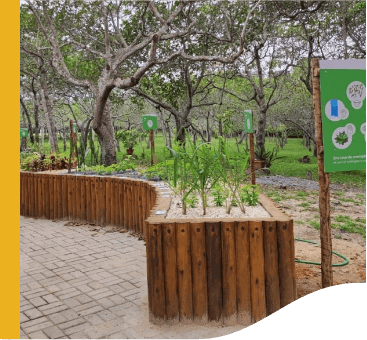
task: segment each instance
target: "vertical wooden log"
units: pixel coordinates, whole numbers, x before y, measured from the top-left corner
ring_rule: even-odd
[[[222,322],[222,269],[221,260],[222,256],[221,245],[221,229],[220,222],[206,222],[206,242],[207,264],[208,282],[207,280],[208,294],[208,317],[209,321]]]
[[[266,309],[265,286],[264,261],[263,236],[262,222],[250,221],[249,225],[250,241],[250,252],[251,274],[251,295],[252,317],[252,324],[266,317]]]
[[[28,173],[26,173],[25,180],[26,195],[25,206],[25,212],[27,213],[24,215],[28,217],[30,212],[30,187],[29,180],[30,174]]]
[[[56,175],[51,176],[53,177],[53,192],[54,200],[53,198],[54,208],[54,215],[53,219],[56,220],[58,220],[58,206],[59,200],[58,183],[58,175],[54,174]]]
[[[176,241],[176,227],[174,222],[169,224],[164,224],[162,232],[163,232],[163,255],[164,263],[165,297],[165,310],[166,320],[168,324],[178,323],[179,319],[179,311],[178,288],[177,276]]]
[[[68,199],[68,214],[67,218],[68,220],[72,220],[73,218],[73,176],[69,175],[67,177],[67,181]]]
[[[105,218],[106,214],[105,209],[106,202],[105,183],[105,177],[100,177],[99,186],[99,190],[100,214],[100,225],[103,226],[105,225]]]
[[[149,262],[149,266],[150,274],[149,272],[150,284],[148,280],[149,291],[151,295],[151,312],[152,316],[151,319],[155,324],[163,323],[165,319],[165,297],[164,272],[163,261],[162,238],[162,229],[161,225],[152,225],[149,229],[149,251],[147,259],[147,262]]]
[[[93,224],[98,224],[97,219],[97,211],[96,213],[97,206],[96,193],[96,189],[97,177],[94,176],[90,178],[91,184],[91,219]]]
[[[135,181],[131,180],[130,183],[130,190],[131,204],[131,208],[130,221],[131,229],[136,232],[135,217],[136,210],[135,195]]]
[[[293,220],[288,221],[278,221],[277,224],[278,253],[279,263],[279,273],[280,295],[280,307],[283,307],[292,302],[296,299],[295,292],[296,294],[295,279],[295,264],[294,251]]]
[[[87,176],[85,178],[85,188],[86,206],[86,220],[88,223],[92,223],[91,206],[92,202],[91,195],[91,177]]]
[[[48,192],[47,187],[48,189],[48,184],[47,175],[43,174],[42,175],[42,193],[43,191],[42,203],[43,217],[47,219],[48,203],[47,205],[48,199]]]
[[[145,221],[146,217],[146,190],[147,184],[146,182],[142,182],[141,184],[141,188],[142,206],[142,234],[144,238],[145,240],[146,238],[146,225]]]
[[[322,285],[323,288],[328,287],[333,285],[332,258],[332,246],[330,209],[330,185],[329,174],[324,172],[324,159],[322,133],[321,103],[320,96],[319,64],[319,59],[311,59],[312,75],[313,97],[313,103],[315,122],[315,130],[318,159],[317,157],[319,182],[319,200],[320,222],[321,254],[321,263]]]
[[[55,187],[56,198],[55,201],[55,220],[59,220],[61,219],[62,211],[62,207],[61,188],[61,176],[59,175],[55,175],[55,183],[54,181]]]
[[[81,183],[80,176],[75,176],[75,180],[76,196],[76,219],[77,221],[81,221]]]
[[[222,222],[221,225],[222,254],[222,280],[223,302],[223,318],[224,324],[229,325],[233,325],[237,323],[237,311],[236,280],[236,259],[235,236],[235,229],[234,222]]]
[[[251,280],[250,257],[249,225],[249,222],[237,222],[235,227],[236,251],[236,267],[237,271],[236,275],[237,291],[237,303],[238,323],[242,325],[250,325],[252,320],[251,315]]]
[[[207,265],[206,260],[205,223],[190,223],[191,241],[192,270],[193,310],[193,315],[195,323],[203,324],[208,321],[208,298],[207,275]]]
[[[137,221],[138,227],[138,231],[141,236],[143,235],[143,225],[142,206],[142,184],[143,184],[140,180],[138,183],[137,181],[137,186],[138,204],[138,210],[137,217],[138,215]]]
[[[100,186],[101,176],[96,176],[95,179],[95,190],[96,214],[95,219],[96,217],[96,224],[99,225],[100,225],[101,217],[101,204],[100,195],[101,197]]]
[[[81,197],[81,215],[80,217],[82,222],[86,222],[87,220],[86,201],[86,189],[85,176],[80,176],[80,181],[81,185],[80,186],[81,194],[80,199]]]
[[[129,184],[128,180],[124,179],[123,178],[124,186],[124,225],[125,229],[129,230],[128,222],[129,224],[129,205],[128,188],[128,184]]]
[[[107,177],[106,180],[105,188],[106,192],[106,225],[112,225],[111,212],[112,212],[111,197],[111,186],[113,186],[113,178],[109,177]]]
[[[23,175],[21,171],[20,174],[20,216],[23,216]]]
[[[120,226],[120,208],[119,210],[120,204],[119,186],[119,182],[118,179],[114,179],[114,183],[113,181],[114,187],[114,202],[115,220],[115,224],[116,226]]]
[[[119,226],[122,227],[124,226],[124,184],[123,180],[119,179],[117,181],[118,185],[119,197],[119,205],[118,207],[120,214]]]
[[[279,282],[278,259],[277,232],[276,221],[264,221],[263,224],[264,246],[265,272],[265,282],[266,304],[267,315],[270,315],[280,309],[280,299]]]
[[[67,181],[68,176],[66,175],[62,175],[62,216],[63,220],[66,220],[68,217],[68,179]]]
[[[255,160],[254,141],[254,137],[253,133],[249,133],[249,137],[250,155],[250,162],[251,180],[251,184],[254,185],[256,184],[256,179],[255,168],[254,164]]]
[[[134,209],[132,197],[132,193],[133,189],[132,186],[132,182],[130,179],[128,182],[128,202],[129,206],[128,221],[129,230],[133,230],[133,209]]]
[[[33,179],[34,175],[35,174],[31,173],[29,175],[29,183],[30,191],[29,196],[30,200],[29,207],[29,215],[30,217],[34,217],[34,190]]]
[[[73,186],[73,193],[72,197],[73,201],[72,207],[73,205],[73,221],[77,221],[78,211],[78,206],[77,208],[78,200],[77,196],[78,194],[77,184],[77,180],[76,176],[72,176],[73,178],[72,184]]]
[[[52,220],[54,219],[54,202],[55,198],[54,187],[54,175],[48,175],[49,181],[48,189],[49,193],[49,219]]]
[[[50,175],[45,175],[46,181],[46,187],[45,185],[46,193],[46,212],[45,210],[46,215],[46,219],[51,219],[51,207],[52,193],[50,189],[51,185],[51,180]]]
[[[176,231],[177,253],[178,286],[179,306],[180,322],[183,323],[193,319],[193,312],[192,297],[193,293],[192,288],[191,255],[190,234],[190,223],[176,223]]]
[[[44,212],[44,197],[45,193],[43,189],[43,176],[42,174],[38,174],[38,200],[39,200],[38,204],[39,208],[38,207],[39,212],[39,216],[40,218],[44,218],[45,217]]]

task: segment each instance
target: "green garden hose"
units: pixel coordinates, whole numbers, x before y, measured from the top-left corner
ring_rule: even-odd
[[[340,267],[349,264],[349,261],[347,257],[334,251],[331,252],[345,260],[344,262],[340,263],[332,264],[333,267]],[[311,264],[316,265],[320,265],[322,264],[318,262],[306,261],[296,259],[295,262],[300,263]],[[313,241],[296,238],[294,239],[297,241],[298,241],[319,245],[318,243]]]

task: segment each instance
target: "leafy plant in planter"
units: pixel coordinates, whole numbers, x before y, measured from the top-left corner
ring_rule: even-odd
[[[124,130],[126,131],[121,130],[117,132],[116,133],[116,139],[120,141],[121,140],[126,150],[128,155],[132,155],[134,146],[137,144],[140,133],[135,129],[131,129],[133,130]]]
[[[273,162],[273,161],[277,159],[277,154],[279,150],[279,146],[277,144],[277,146],[272,149],[274,150],[266,150],[265,147],[260,147],[262,148],[257,147],[255,150],[255,155],[257,159],[265,162],[265,166],[266,168],[270,168],[270,167]]]
[[[259,198],[259,193],[260,193],[258,185],[252,185],[248,184],[241,188],[241,201],[247,203],[247,205],[251,206],[255,206],[258,204]]]
[[[239,206],[242,212],[245,213],[245,206],[241,199],[239,190],[243,182],[247,179],[247,175],[244,173],[249,166],[249,155],[245,153],[244,155],[237,152],[231,153],[229,151],[228,143],[222,138],[220,149],[220,160],[217,170],[225,187],[229,189],[230,204],[227,204],[227,213],[231,212],[230,211],[230,207],[235,205]]]

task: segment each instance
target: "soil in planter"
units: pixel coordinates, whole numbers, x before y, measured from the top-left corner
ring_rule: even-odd
[[[181,199],[176,196],[172,196],[170,208],[166,217],[168,219],[183,218],[204,218],[202,217],[211,218],[253,218],[272,217],[264,208],[260,203],[256,206],[245,206],[245,212],[247,213],[243,214],[239,207],[232,207],[229,215],[226,212],[226,207],[216,207],[212,197],[208,197],[208,206],[206,210],[206,215],[203,215],[203,211],[201,202],[198,195],[198,202],[195,208],[191,208],[187,205],[187,214],[185,215],[182,214],[182,206]]]

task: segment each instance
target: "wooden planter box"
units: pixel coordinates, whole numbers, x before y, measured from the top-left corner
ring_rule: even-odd
[[[192,219],[170,220],[155,215],[155,208],[147,221],[147,251],[148,289],[150,321],[156,324],[184,322],[213,322],[226,325],[237,324],[249,325],[258,321],[296,300],[295,264],[293,220],[279,209],[270,198],[260,194],[260,202],[272,217],[268,218],[228,219]],[[169,207],[167,200],[158,197],[157,210],[166,211]]]
[[[258,321],[283,307],[296,299],[295,264],[293,229],[293,220],[276,206],[273,201],[264,195],[260,195],[260,202],[272,217],[268,218],[228,219],[192,219],[172,220],[164,219],[172,200],[163,187],[159,189],[157,183],[133,179],[112,177],[20,172],[20,214],[28,217],[85,222],[101,225],[119,226],[145,236],[147,247],[147,269],[149,312],[150,321],[155,323],[200,322],[213,322],[223,324],[239,324],[248,325]]]

